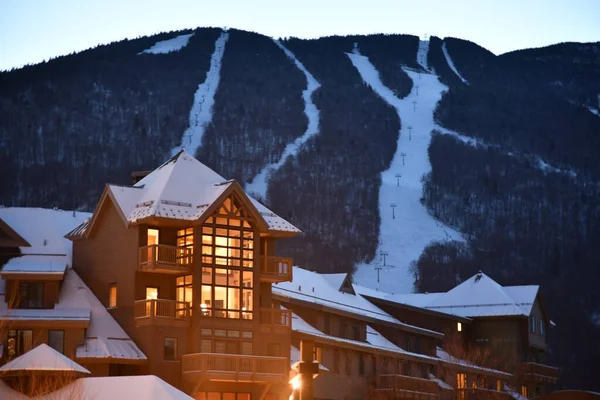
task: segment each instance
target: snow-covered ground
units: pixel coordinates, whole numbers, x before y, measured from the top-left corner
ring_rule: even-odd
[[[184,48],[188,44],[189,40],[193,35],[193,34],[188,34],[180,35],[174,38],[167,40],[157,42],[151,47],[137,54],[165,54],[178,51]]]
[[[279,40],[274,40],[275,44],[293,61],[299,70],[303,72],[306,77],[307,82],[307,86],[302,95],[305,105],[304,112],[308,119],[308,125],[306,131],[293,142],[288,144],[284,150],[280,159],[275,163],[271,163],[264,167],[250,183],[246,185],[245,190],[256,195],[262,199],[266,198],[267,187],[271,174],[282,166],[288,157],[296,155],[299,151],[301,146],[312,136],[318,133],[319,127],[319,111],[312,101],[312,95],[321,85],[304,66],[289,49],[287,49]]]
[[[462,77],[456,68],[450,56],[446,46],[446,45],[445,41],[442,46],[442,50],[448,65],[457,76],[462,82],[468,85],[469,84],[467,80]]]
[[[429,50],[429,41],[419,41],[419,45],[417,53],[417,61],[426,71],[430,71],[428,64],[427,58]]]
[[[183,148],[188,154],[195,155],[197,150],[202,145],[202,140],[206,127],[212,119],[212,110],[214,102],[214,96],[219,86],[221,63],[229,33],[223,31],[215,43],[215,48],[211,58],[210,68],[206,75],[205,81],[199,85],[194,97],[194,102],[191,109],[189,120],[190,124],[184,133],[182,138],[181,145],[172,149],[172,155],[174,155]]]
[[[402,123],[402,127],[397,142],[397,149],[389,169],[382,173],[382,183],[379,195],[379,202],[381,221],[379,243],[375,259],[369,264],[359,264],[352,280],[357,284],[394,293],[407,293],[413,291],[414,278],[409,269],[410,261],[416,261],[427,245],[434,241],[455,240],[463,240],[459,233],[435,220],[421,203],[422,191],[421,177],[432,169],[427,155],[432,131],[439,128],[433,120],[433,113],[439,100],[447,87],[440,83],[436,75],[403,69],[414,82],[418,83],[407,97],[400,99],[387,87],[381,81],[378,72],[368,59],[357,52],[347,55],[366,83],[389,104],[395,108]],[[427,69],[428,42],[421,41],[417,55],[417,62]],[[375,267],[381,267],[379,281]],[[386,252],[385,266],[383,256]]]

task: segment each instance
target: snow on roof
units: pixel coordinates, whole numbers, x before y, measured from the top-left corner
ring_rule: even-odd
[[[80,278],[74,270],[68,269],[64,278],[58,302],[54,309],[61,309],[86,308],[91,311],[91,319],[86,336],[85,343],[77,349],[76,358],[104,358],[138,360],[146,360],[146,356],[142,352]]]
[[[332,287],[338,290],[340,289],[345,280],[348,276],[348,274],[346,273],[332,273],[330,274],[321,274],[325,280],[327,280]]]
[[[69,263],[69,260],[67,256],[31,255],[24,255],[24,256],[12,258],[4,265],[1,272],[2,274],[9,273],[17,273],[21,274],[34,273],[45,273],[63,275]]]
[[[383,340],[374,338],[375,344],[368,341],[366,342],[355,340],[342,338],[325,334],[308,323],[296,314],[292,312],[292,331],[311,336],[316,338],[320,338],[342,344],[348,344],[370,350],[390,351],[400,355],[415,357],[421,360],[425,360],[430,362],[434,362],[439,360],[438,358],[416,353],[409,352],[404,350],[399,347],[394,345],[389,342],[393,347],[390,347],[388,343],[384,346],[380,346],[385,343]]]
[[[147,400],[193,400],[193,398],[154,375],[146,375],[144,376],[125,376],[91,377],[81,378],[74,382],[54,392],[44,395],[42,399],[49,400],[69,400],[75,397],[88,400],[142,399]]]
[[[192,34],[187,34],[179,35],[173,38],[166,40],[156,42],[153,46],[149,48],[144,50],[137,54],[167,54],[167,53],[179,51],[187,45],[189,40],[193,36],[193,32]]]
[[[324,277],[324,274],[313,272],[294,266],[293,269],[293,280],[290,282],[284,282],[273,284],[272,288],[273,294],[288,297],[307,302],[327,306],[334,309],[354,314],[359,318],[363,316],[381,321],[392,323],[407,328],[431,335],[440,335],[440,333],[403,323],[361,296],[342,292],[336,287],[331,286],[329,279]]]
[[[48,255],[52,254],[67,255],[68,259],[71,260],[71,242],[63,236],[92,215],[88,213],[76,211],[66,211],[55,209],[8,207],[6,208],[0,208],[0,218],[32,246],[20,247],[21,254],[44,254]]]
[[[367,342],[375,346],[397,351],[402,351],[404,350],[390,341],[370,326],[367,326],[367,336],[366,338]]]
[[[59,320],[64,321],[90,321],[90,310],[85,308],[69,309],[7,309],[6,303],[0,304],[0,320],[14,320],[29,321],[50,320],[55,321]]]
[[[536,299],[539,289],[539,285],[525,285],[521,286],[507,286],[503,287],[504,291],[519,305],[520,305],[528,316],[531,312],[531,309]]]
[[[87,374],[91,373],[86,369],[67,357],[61,354],[46,344],[42,343],[33,349],[18,357],[9,362],[0,368],[0,373],[6,373],[10,371],[65,371],[82,373]]]
[[[436,377],[432,374],[430,372],[429,377],[429,379],[437,383],[440,388],[448,390],[454,390],[454,388],[450,385],[442,380]]]
[[[406,304],[414,307],[418,307],[422,308],[442,293],[423,293],[401,294],[388,293],[383,291],[366,287],[361,285],[353,284],[354,291],[361,295],[402,304]]]
[[[507,292],[505,288],[483,273],[480,272],[449,291],[438,296],[426,304],[426,308],[440,311],[466,317],[521,315],[528,315],[532,307],[517,302],[508,292],[515,294],[522,300],[528,297],[530,289],[523,290],[519,289]]]
[[[502,371],[489,368],[482,367],[471,362],[457,358],[451,355],[441,348],[437,346],[436,350],[436,354],[438,358],[445,362],[482,371],[508,377],[512,376],[512,374]]]
[[[204,213],[235,181],[225,179],[190,155],[181,151],[135,184],[132,188],[114,185],[107,186],[121,210],[129,222],[133,223],[139,220],[153,216],[192,221],[201,218]],[[270,230],[279,231],[300,232],[298,229],[254,199],[250,198],[251,202],[268,224]]]
[[[292,366],[297,363],[300,362],[300,350],[294,346],[292,344],[290,347],[290,365]],[[329,369],[322,364],[319,363],[319,370],[324,371],[329,371]]]

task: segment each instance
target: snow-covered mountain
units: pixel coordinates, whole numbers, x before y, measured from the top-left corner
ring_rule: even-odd
[[[92,210],[105,182],[128,184],[131,171],[151,169],[182,147],[225,177],[236,179],[275,211],[303,230],[303,235],[280,245],[279,252],[293,257],[299,266],[324,272],[354,271],[355,282],[393,292],[446,290],[481,269],[504,285],[540,283],[556,327],[550,336],[556,361],[565,366],[563,380],[593,387],[595,380],[582,366],[600,357],[589,338],[599,334],[600,295],[593,284],[600,278],[600,200],[600,44],[568,43],[496,56],[476,44],[458,39],[432,37],[425,41],[409,35],[382,35],[278,40],[238,30],[196,29],[120,42],[13,71],[0,72],[0,204]],[[574,345],[564,350],[557,343],[567,340]]]

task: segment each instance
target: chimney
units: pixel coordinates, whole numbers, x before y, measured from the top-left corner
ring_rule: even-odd
[[[131,173],[132,185],[134,185],[141,180],[151,172],[152,171],[136,171]]]

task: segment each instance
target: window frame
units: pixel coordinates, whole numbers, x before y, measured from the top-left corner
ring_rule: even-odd
[[[530,318],[530,328],[531,333],[536,333],[536,319],[535,315],[531,315]]]
[[[178,361],[178,338],[174,337],[164,337],[163,342],[163,361]],[[174,341],[174,351],[173,358],[167,358],[166,349],[168,348],[167,345],[167,341],[168,341],[170,340]]]
[[[18,286],[18,309],[44,309],[45,297],[45,283],[41,282],[21,281]],[[39,298],[40,303],[36,305],[32,303],[31,294],[39,291],[30,289],[34,286],[40,288],[41,297]],[[25,292],[27,293],[23,297],[24,288],[26,288]]]
[[[65,354],[66,334],[65,330],[59,329],[49,329],[48,332],[48,345],[58,352],[64,355]],[[62,335],[62,339],[61,344],[62,350],[60,350],[60,351],[52,346],[51,343],[50,337],[52,332],[60,332]]]

